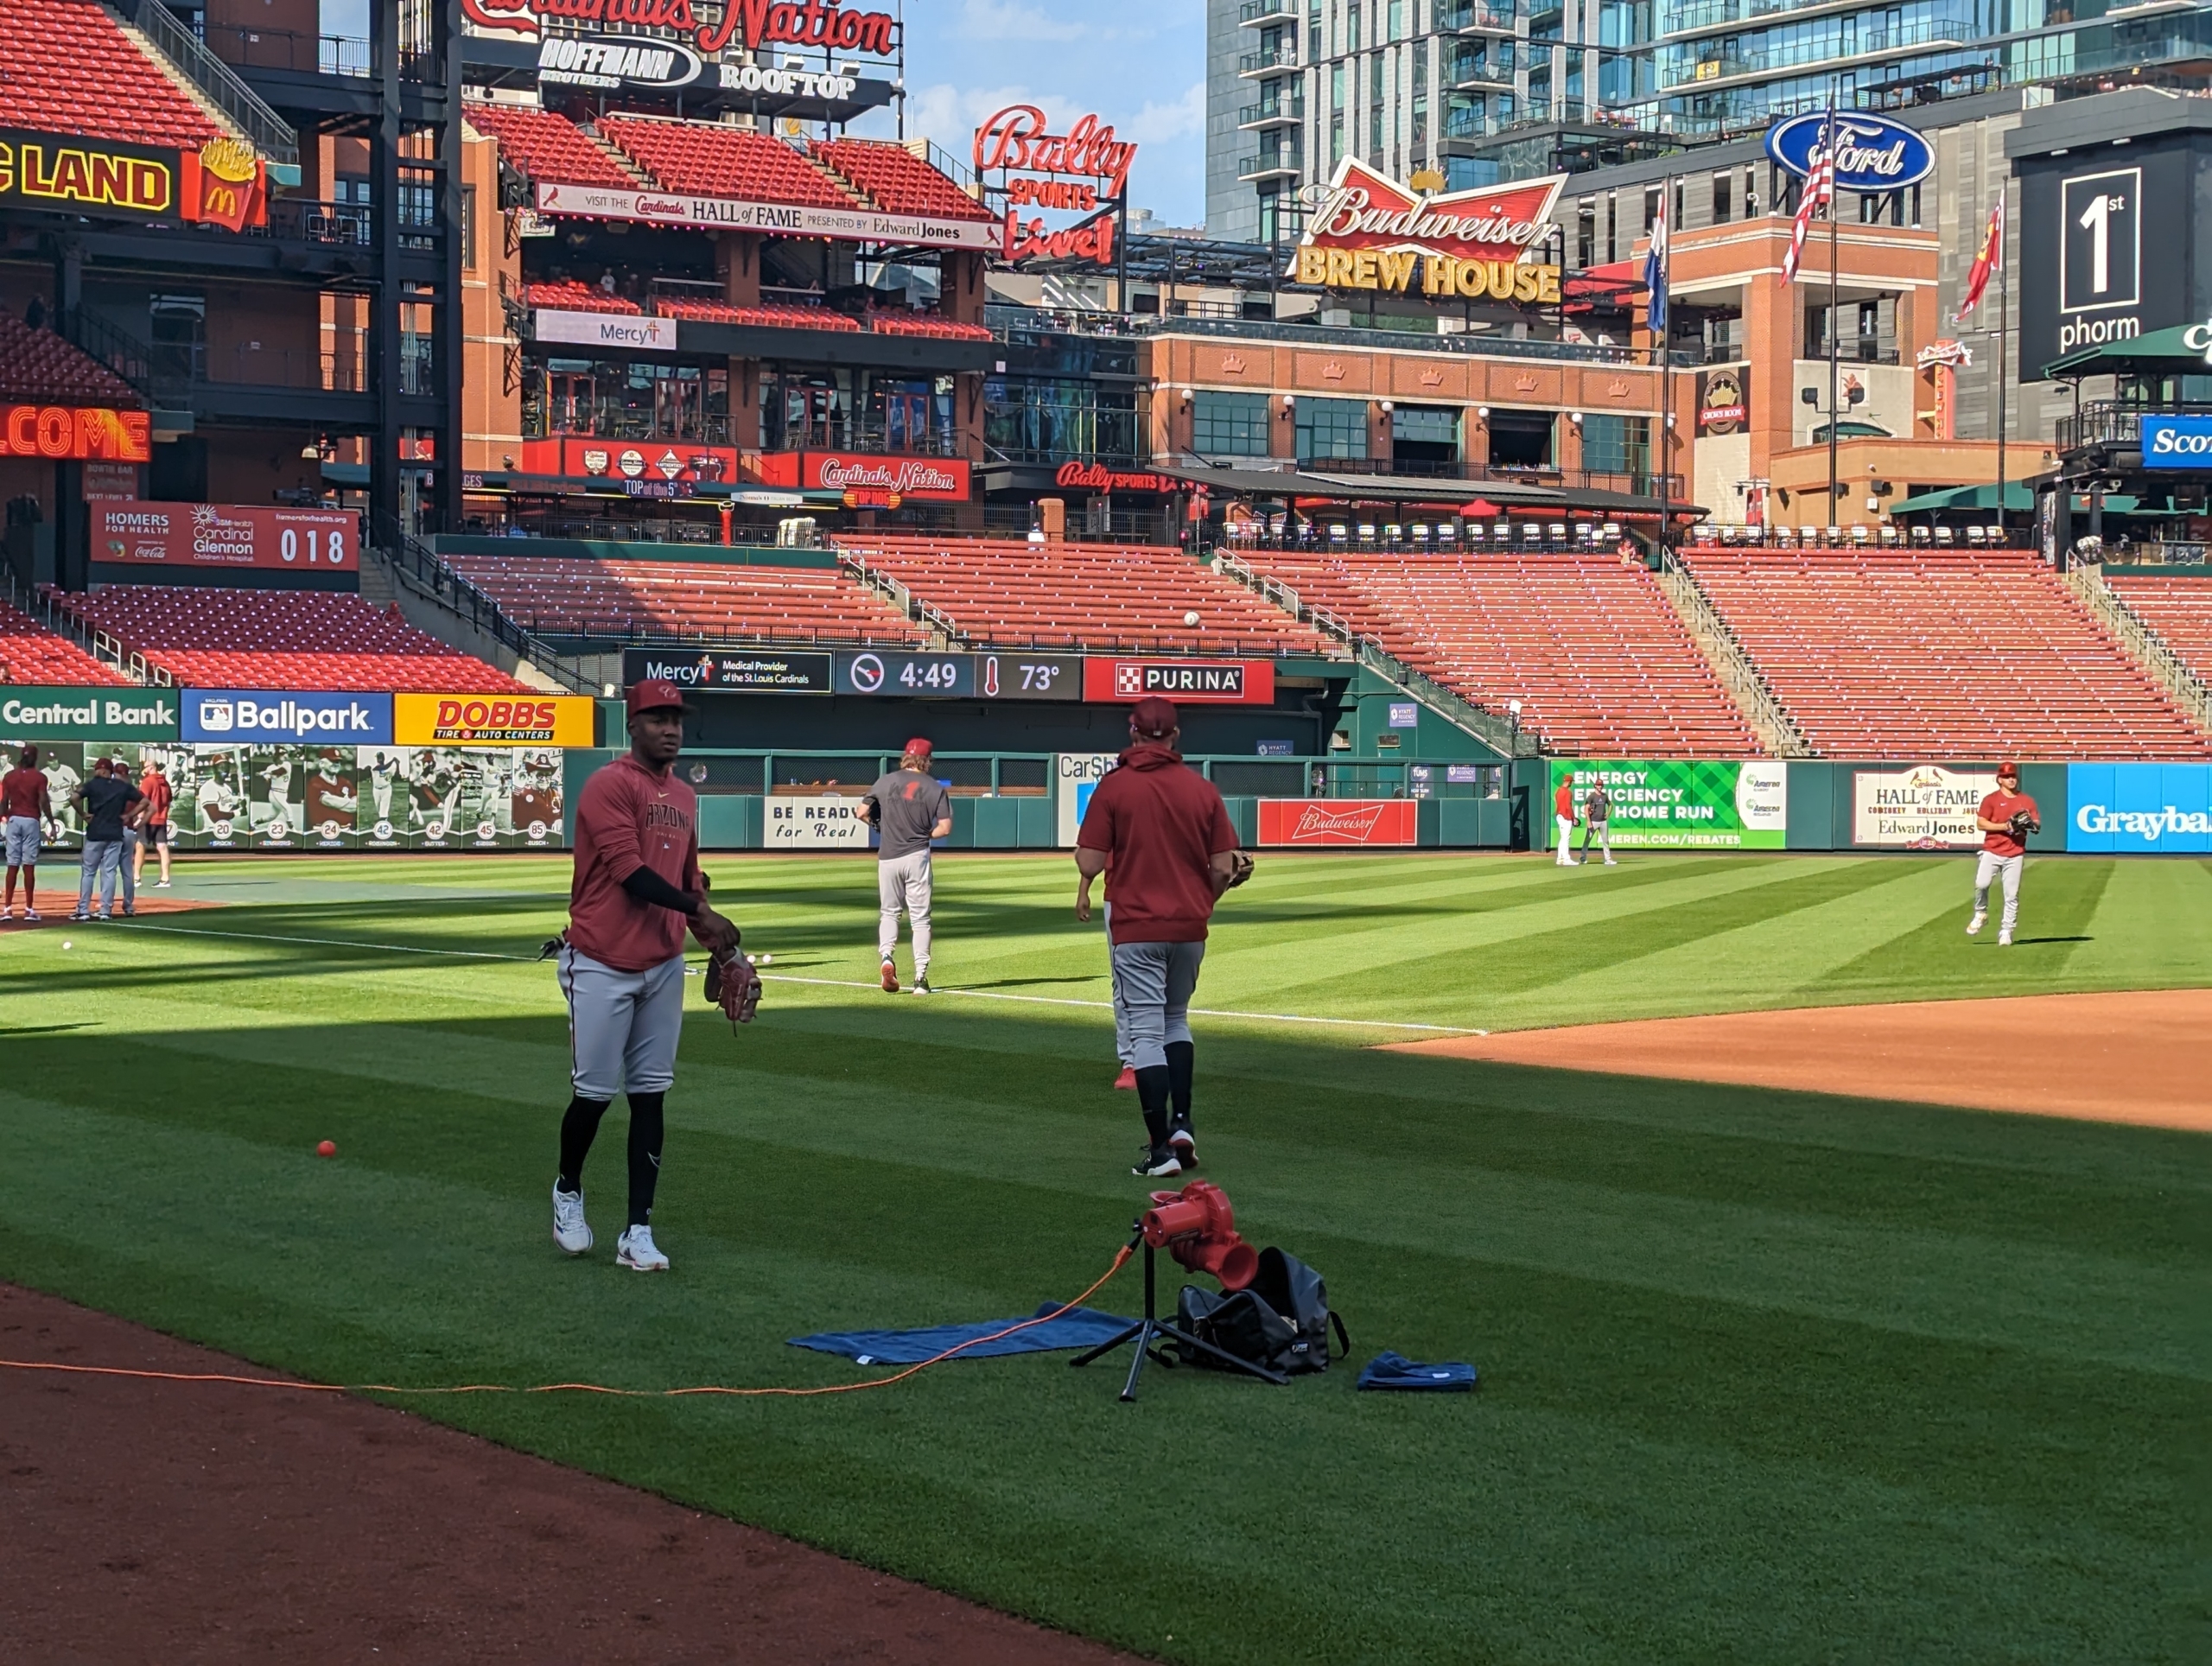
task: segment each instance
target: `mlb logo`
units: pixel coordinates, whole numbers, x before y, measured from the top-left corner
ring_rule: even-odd
[[[1117,664],[1115,667],[1115,686],[1117,696],[1142,696],[1145,692],[1145,668],[1140,664]]]
[[[200,728],[209,732],[222,733],[232,731],[235,725],[235,710],[232,701],[205,701],[199,706]]]

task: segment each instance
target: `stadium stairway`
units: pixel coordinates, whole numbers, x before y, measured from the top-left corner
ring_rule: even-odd
[[[2069,588],[2201,728],[2212,734],[2212,582],[2130,575],[2115,587],[2098,565],[2075,565],[2066,575]]]
[[[1811,758],[1813,748],[1691,574],[1669,555],[1656,575],[1661,591],[1681,618],[1690,636],[1770,756]]]

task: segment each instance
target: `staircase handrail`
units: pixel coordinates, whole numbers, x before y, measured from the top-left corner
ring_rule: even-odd
[[[2065,580],[2098,621],[2113,629],[2139,663],[2183,706],[2200,726],[2212,731],[2212,687],[2164,642],[2154,627],[2137,614],[2105,580],[2101,572],[2094,563],[2071,565]]]
[[[298,134],[226,64],[216,55],[160,0],[114,0],[119,11],[179,70],[247,137],[264,156],[280,163],[296,167],[299,161]]]
[[[1669,595],[1694,628],[1714,637],[1734,651],[1714,667],[1733,696],[1748,705],[1759,722],[1771,730],[1782,757],[1810,758],[1816,755],[1810,741],[1780,701],[1732,626],[1719,612],[1696,577],[1670,548],[1662,550],[1662,571],[1676,581]]]
[[[575,692],[596,696],[601,684],[590,678],[540,636],[518,624],[493,598],[452,569],[440,556],[385,515],[378,515],[374,530],[376,545],[391,563],[395,574],[481,633],[492,638]]]

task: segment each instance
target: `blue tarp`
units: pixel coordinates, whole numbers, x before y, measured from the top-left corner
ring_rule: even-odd
[[[1393,1351],[1386,1351],[1371,1360],[1360,1374],[1357,1388],[1368,1390],[1467,1392],[1474,1389],[1478,1374],[1473,1365],[1455,1362],[1432,1364],[1412,1361]]]
[[[1032,1315],[911,1330],[819,1333],[791,1339],[789,1345],[851,1358],[867,1363],[902,1364],[923,1362],[971,1339],[991,1336],[1032,1318],[1053,1312],[1060,1304],[1046,1301]],[[963,1351],[953,1358],[964,1359],[1092,1347],[1105,1342],[1138,1322],[1085,1308],[1076,1308],[1049,1322]]]

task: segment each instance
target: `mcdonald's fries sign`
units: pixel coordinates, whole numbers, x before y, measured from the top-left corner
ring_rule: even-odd
[[[594,701],[585,696],[399,693],[393,696],[393,741],[399,745],[440,745],[588,747],[594,744]]]
[[[0,129],[0,207],[48,209],[91,216],[216,224],[233,231],[265,225],[267,217],[266,165],[247,144],[232,138],[216,138],[194,153],[81,137]]]

